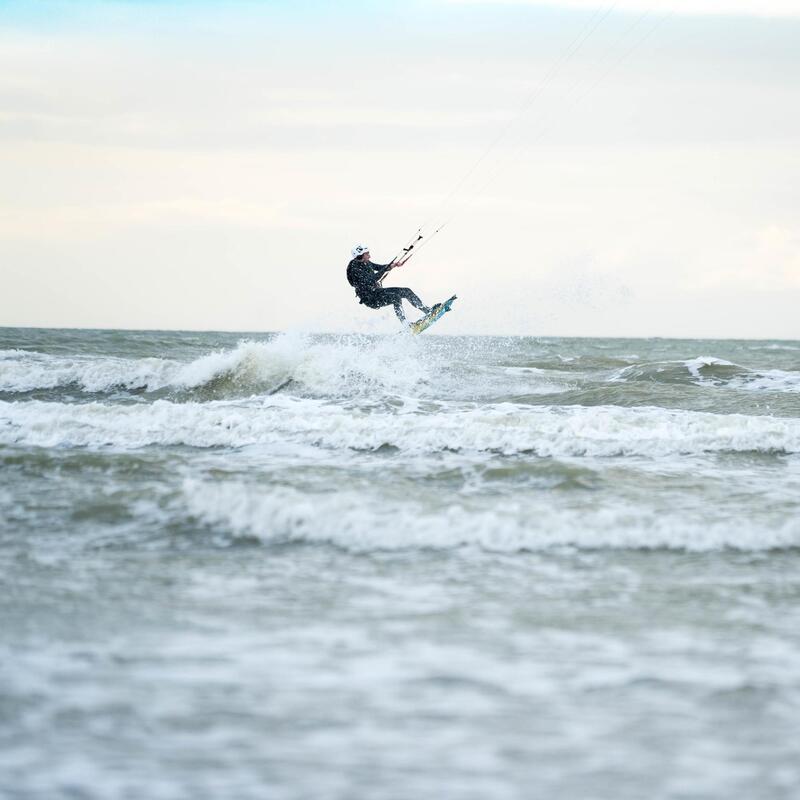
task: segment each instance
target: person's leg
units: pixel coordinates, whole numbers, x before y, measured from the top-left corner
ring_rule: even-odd
[[[402,308],[401,300],[398,298],[393,305],[394,311],[401,323],[406,324],[407,321],[404,312]]]
[[[375,308],[382,307],[388,305],[392,305],[398,318],[403,323],[407,322],[402,306],[402,300],[406,300],[418,309],[425,313],[429,313],[430,309],[423,304],[419,297],[408,288],[396,287],[382,289],[370,298],[369,306]]]
[[[393,287],[391,288],[381,289],[370,296],[367,303],[372,308],[379,308],[391,305],[401,322],[405,323],[405,316],[401,304],[401,297],[397,289]]]
[[[425,305],[417,295],[413,291],[408,288],[403,287],[397,289],[400,299],[404,299],[411,303],[416,308],[427,314],[431,309]]]
[[[382,290],[382,297],[386,302],[387,304],[391,303],[395,313],[401,323],[406,324],[406,319],[402,306],[402,300],[404,297],[403,290],[393,287],[392,287]]]

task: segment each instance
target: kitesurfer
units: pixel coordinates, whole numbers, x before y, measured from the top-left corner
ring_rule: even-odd
[[[360,303],[374,309],[392,305],[397,316],[402,323],[407,324],[401,301],[405,300],[425,314],[430,313],[431,308],[427,307],[413,291],[408,288],[399,287],[383,288],[380,284],[381,279],[392,269],[400,265],[395,262],[384,265],[371,263],[369,249],[366,245],[358,244],[351,249],[352,258],[347,267],[347,280],[354,289]]]

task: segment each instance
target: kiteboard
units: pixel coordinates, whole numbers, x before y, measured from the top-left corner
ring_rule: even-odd
[[[408,325],[413,334],[418,334],[424,331],[436,322],[446,313],[450,311],[453,301],[458,297],[454,295],[442,303],[436,304],[431,311],[419,320]]]

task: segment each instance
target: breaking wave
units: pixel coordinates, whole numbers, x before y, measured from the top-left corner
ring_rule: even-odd
[[[470,510],[454,503],[438,509],[425,508],[411,500],[405,503],[364,503],[364,498],[339,494],[311,495],[287,488],[265,488],[239,483],[221,484],[187,479],[183,486],[183,504],[193,518],[210,527],[221,542],[254,539],[261,543],[325,543],[360,552],[427,548],[446,549],[473,546],[496,552],[542,551],[556,547],[575,547],[581,549],[667,549],[700,552],[727,549],[755,551],[800,547],[800,519],[789,519],[771,527],[748,517],[704,520],[685,514],[660,515],[644,508],[621,505],[586,510],[553,508],[550,503],[526,499],[505,504],[501,509]]]
[[[422,395],[435,386],[437,396],[494,399],[536,398],[585,390],[586,379],[602,398],[604,387],[656,385],[695,386],[756,392],[800,393],[800,372],[775,369],[756,371],[716,357],[703,356],[683,361],[632,363],[597,374],[609,359],[584,364],[585,376],[564,371],[564,359],[558,355],[525,365],[489,365],[472,362],[468,353],[431,348],[416,338],[399,336],[374,337],[346,336],[315,339],[310,336],[282,334],[265,341],[242,340],[234,349],[215,351],[188,362],[154,357],[136,359],[105,356],[57,356],[17,350],[0,351],[0,393],[8,400],[20,395],[50,400],[61,391],[93,396],[123,393],[185,401],[236,398],[270,394],[287,389],[300,396],[342,398],[370,395]]]
[[[749,391],[786,392],[800,392],[800,372],[774,369],[763,371],[752,370],[748,368],[723,359],[710,356],[700,356],[689,360],[631,364],[616,371],[611,378],[611,382],[646,382],[694,385],[708,387],[728,388]]]
[[[383,337],[378,339],[350,336],[327,342],[316,342],[305,336],[284,334],[267,341],[242,341],[232,350],[213,352],[188,363],[158,358],[129,359],[113,357],[64,357],[16,350],[0,352],[0,393],[27,393],[45,389],[68,388],[91,394],[111,393],[121,390],[150,393],[197,393],[202,396],[226,397],[268,393],[289,382],[310,394],[340,396],[372,389],[382,389],[396,392],[410,389],[431,375],[416,343],[409,337]]]
[[[168,384],[171,376],[179,367],[178,362],[157,358],[129,359],[110,357],[83,357],[79,356],[63,357],[18,350],[0,351],[0,393],[24,393],[42,389],[53,389],[63,387],[72,387],[88,393],[103,393],[118,389],[153,391]]]
[[[184,445],[203,448],[279,444],[289,442],[334,449],[375,450],[387,446],[409,453],[427,453],[454,450],[547,456],[653,456],[729,452],[800,453],[800,419],[698,412],[647,407],[522,406],[510,403],[488,404],[438,404],[435,413],[420,411],[420,400],[406,399],[399,407],[358,405],[278,395],[249,403],[214,401],[177,403],[161,399],[149,404],[125,405],[100,403],[66,404],[36,401],[21,403],[0,402],[0,443],[52,447],[64,446],[138,448],[153,445]]]

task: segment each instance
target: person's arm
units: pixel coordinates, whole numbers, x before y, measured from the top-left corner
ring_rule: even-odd
[[[390,270],[394,268],[394,262],[386,265],[380,265],[372,263],[370,265],[375,273],[375,277],[376,281],[381,280]]]

